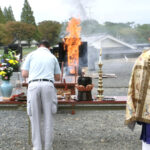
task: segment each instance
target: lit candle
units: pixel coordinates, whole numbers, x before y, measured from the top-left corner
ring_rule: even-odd
[[[102,48],[100,48],[100,56],[102,56]]]
[[[102,61],[101,58],[101,54],[99,57],[99,63],[103,62]]]
[[[102,61],[102,57],[101,59],[102,55],[102,48],[100,48],[100,52],[99,61],[100,64]]]

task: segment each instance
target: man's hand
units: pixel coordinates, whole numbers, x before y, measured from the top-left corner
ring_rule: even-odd
[[[59,81],[60,79],[60,74],[55,74],[54,77],[55,81]]]

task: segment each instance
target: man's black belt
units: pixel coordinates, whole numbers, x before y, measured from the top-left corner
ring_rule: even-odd
[[[35,79],[30,81],[29,82],[29,83],[39,81],[43,81],[52,82],[53,84],[53,81],[48,79]]]

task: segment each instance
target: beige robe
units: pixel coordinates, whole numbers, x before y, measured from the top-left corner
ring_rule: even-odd
[[[133,123],[137,121],[145,122],[146,123],[150,123],[150,50],[145,52],[144,52],[140,55],[136,61],[132,71],[130,82],[129,81],[128,95],[126,107],[126,113],[125,124],[128,125]]]

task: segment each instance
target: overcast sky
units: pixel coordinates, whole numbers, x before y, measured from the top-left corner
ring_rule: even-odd
[[[75,17],[83,19],[91,19],[89,18],[95,19],[99,21],[99,23],[104,23],[105,21],[118,22],[134,22],[137,24],[143,24],[145,23],[150,24],[150,0],[28,0],[34,14],[33,14],[37,23],[46,20],[55,20],[60,22],[67,21],[70,17]],[[20,22],[20,18],[24,2],[24,0],[0,0],[0,6],[2,9],[6,6],[7,7],[11,6],[16,20]]]

